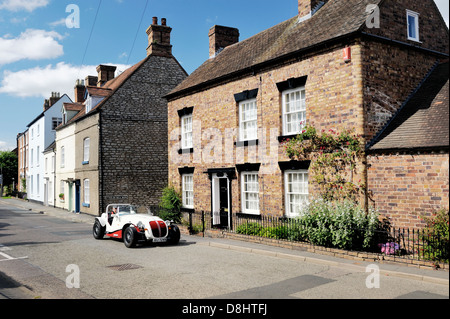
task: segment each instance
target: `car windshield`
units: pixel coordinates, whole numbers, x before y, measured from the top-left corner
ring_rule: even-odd
[[[111,205],[109,206],[108,207],[108,213],[113,213],[121,215],[130,214],[137,214],[137,208],[133,205]]]
[[[108,214],[112,213],[120,215],[135,214],[150,214],[151,212],[149,208],[145,206],[132,205],[124,204],[116,204],[114,205],[109,205],[107,209]]]

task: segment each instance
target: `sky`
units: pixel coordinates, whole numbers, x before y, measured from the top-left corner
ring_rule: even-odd
[[[167,25],[172,27],[171,41],[173,46],[173,54],[189,74],[202,64],[209,56],[208,30],[215,24],[239,28],[241,41],[292,17],[297,14],[297,0],[274,0],[186,0],[0,0],[0,150],[11,150],[15,148],[17,134],[25,131],[27,125],[42,113],[44,100],[49,98],[52,92],[66,94],[73,99],[73,89],[77,79],[83,79],[88,75],[96,75],[96,66],[100,64],[110,64],[118,66],[118,73],[145,58],[148,39],[145,31],[151,23],[154,16],[167,19]],[[435,0],[448,26],[449,22],[449,5],[447,0]]]

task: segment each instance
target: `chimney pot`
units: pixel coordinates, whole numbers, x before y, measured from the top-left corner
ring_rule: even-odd
[[[153,24],[149,26],[146,32],[148,36],[148,40],[149,44],[147,48],[147,56],[151,55],[156,56],[168,57],[172,57],[172,48],[171,41],[170,37],[172,29],[166,25],[166,18],[161,19],[162,25],[155,24],[155,17],[153,20]]]
[[[158,18],[157,17],[153,17],[152,20],[152,25],[158,25]]]

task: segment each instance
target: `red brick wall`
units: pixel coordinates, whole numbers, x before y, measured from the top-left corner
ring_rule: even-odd
[[[339,46],[300,61],[291,63],[250,76],[177,99],[169,102],[169,183],[181,190],[181,179],[177,168],[195,167],[194,180],[194,206],[196,210],[211,211],[211,182],[205,172],[211,168],[231,168],[244,163],[262,163],[259,173],[260,185],[260,210],[262,214],[284,216],[284,177],[278,165],[278,161],[290,161],[277,138],[282,132],[282,98],[276,84],[292,78],[307,76],[306,91],[307,118],[309,123],[320,129],[328,129],[341,130],[354,128],[358,134],[363,134],[363,92],[361,72],[361,46],[356,44],[352,46],[352,62],[346,64],[343,59],[343,46]],[[233,144],[237,139],[239,123],[238,106],[234,98],[234,94],[259,88],[257,99],[258,117],[258,127],[263,129],[263,135],[258,133],[259,145],[251,147],[237,147]],[[194,106],[193,116],[194,124],[194,154],[179,155],[180,141],[179,133],[180,125],[180,118],[176,111]],[[241,212],[241,194],[240,179],[232,180],[232,212]],[[250,148],[256,149],[254,158],[247,156]],[[236,134],[230,138],[230,130],[234,129]],[[207,147],[213,144],[218,147],[213,150]],[[237,154],[241,152],[245,155],[243,159]],[[313,195],[313,184],[309,193]],[[202,133],[203,139],[199,140]],[[208,135],[208,131],[214,135]]]
[[[443,209],[449,209],[449,153],[444,154],[410,154],[372,155],[368,157],[369,168],[368,172],[369,190],[373,192],[373,197],[375,206],[383,217],[388,217],[395,227],[403,227],[420,228],[424,226],[421,216],[423,214],[430,216],[434,212]]]

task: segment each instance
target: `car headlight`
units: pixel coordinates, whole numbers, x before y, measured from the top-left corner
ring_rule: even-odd
[[[144,231],[145,226],[144,225],[140,220],[137,225],[138,228],[142,231]]]

